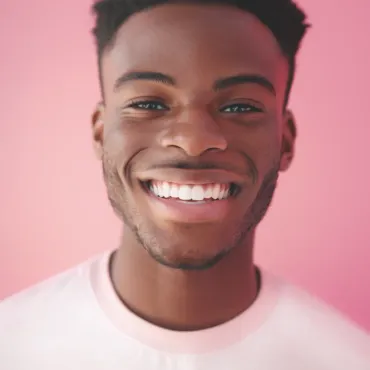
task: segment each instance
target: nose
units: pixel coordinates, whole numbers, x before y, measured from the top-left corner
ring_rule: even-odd
[[[224,151],[227,147],[227,141],[221,130],[219,124],[217,123],[209,112],[200,110],[185,111],[181,116],[177,118],[175,122],[171,122],[166,130],[162,134],[160,138],[160,145],[163,147],[176,147],[182,149],[187,155],[192,157],[199,156],[206,152],[211,150]]]

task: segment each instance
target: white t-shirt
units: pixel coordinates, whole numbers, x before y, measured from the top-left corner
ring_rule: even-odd
[[[139,318],[129,311],[116,296],[109,277],[108,264],[110,252],[79,266],[7,299],[0,303],[0,370],[7,370],[370,370],[370,337],[331,309],[294,287],[262,270],[262,286],[259,297],[251,307],[235,319],[214,328],[193,332],[178,332],[162,329]]]

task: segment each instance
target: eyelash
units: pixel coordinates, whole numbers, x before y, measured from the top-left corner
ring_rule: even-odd
[[[131,108],[139,110],[145,110],[143,111],[150,110],[157,110],[161,111],[168,110],[168,109],[164,104],[154,100],[140,100],[142,101],[137,101],[130,103],[127,107],[127,108]],[[143,105],[160,105],[165,108],[163,109],[150,109],[143,107],[139,107]]]
[[[154,100],[143,100],[141,101],[132,102],[132,103],[128,105],[128,108],[131,108],[144,111],[150,111],[154,110],[161,111],[169,110],[169,108],[164,105],[164,104]],[[251,104],[243,103],[234,103],[221,108],[221,111],[225,112],[227,108],[228,109],[232,111],[226,112],[227,113],[259,113],[263,111],[263,110]],[[164,108],[158,109],[152,109],[147,106],[151,106],[150,105],[162,106]],[[242,107],[243,111],[239,112],[234,110],[240,107]]]
[[[251,104],[243,103],[234,103],[223,108],[224,113],[225,111],[225,109],[230,109],[232,110],[226,113],[259,113],[263,110]],[[239,108],[246,109],[240,112],[236,112],[235,110],[232,109]]]

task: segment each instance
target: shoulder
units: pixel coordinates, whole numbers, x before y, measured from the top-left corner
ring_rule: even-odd
[[[313,357],[326,358],[337,357],[332,361],[353,364],[352,368],[356,368],[361,369],[366,368],[370,368],[370,336],[368,332],[334,308],[320,299],[292,285],[285,284],[281,298],[277,314],[280,318],[279,323],[293,345],[304,347],[307,352],[311,352]]]
[[[22,310],[27,306],[28,309],[42,301],[55,299],[58,296],[62,295],[71,289],[71,287],[83,279],[84,275],[84,270],[86,270],[86,263],[80,265],[46,279],[32,286],[10,296],[4,299],[0,304],[0,318],[7,313],[12,313],[18,309]]]
[[[11,296],[0,302],[0,337],[3,337],[8,332],[13,332],[17,328],[24,328],[44,322],[52,317],[56,318],[60,315],[67,312],[76,306],[81,306],[88,296],[92,294],[90,282],[90,274],[93,264],[103,257],[101,256],[87,260],[79,265],[45,280],[33,286]]]
[[[84,341],[85,337],[92,336],[92,322],[99,318],[100,310],[95,298],[95,294],[91,285],[91,277],[95,268],[105,261],[105,254],[91,259],[81,264],[31,287],[6,299],[0,303],[0,368],[37,368],[41,368],[44,361],[63,362],[64,358],[61,353],[67,353]]]

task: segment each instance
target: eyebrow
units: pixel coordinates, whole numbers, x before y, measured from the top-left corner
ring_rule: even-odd
[[[216,91],[222,90],[233,86],[245,84],[256,84],[261,86],[267,90],[274,95],[276,95],[276,91],[272,83],[266,78],[260,75],[252,74],[240,74],[219,79],[214,83],[213,88]],[[133,81],[140,81],[140,80],[157,82],[172,86],[176,86],[176,80],[172,77],[159,72],[141,71],[137,71],[135,72],[130,72],[123,75],[116,80],[114,86],[114,90],[116,91],[122,87],[125,83]]]
[[[237,85],[246,84],[255,84],[259,85],[267,90],[274,95],[276,95],[276,91],[273,84],[266,78],[260,75],[252,74],[241,74],[237,75],[228,77],[217,80],[213,86],[214,90],[218,91],[230,87]]]
[[[173,86],[177,85],[176,84],[175,80],[171,77],[161,73],[157,72],[142,72],[139,71],[135,72],[130,72],[123,75],[116,80],[114,85],[114,89],[115,91],[122,87],[125,83],[133,81],[137,81],[142,80],[158,82],[169,85]]]

